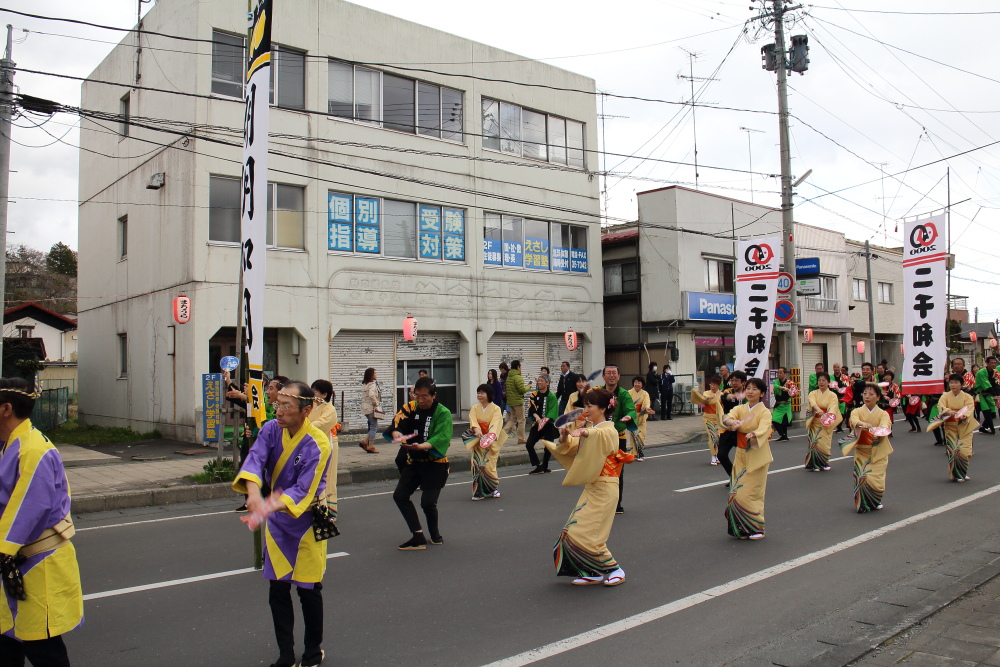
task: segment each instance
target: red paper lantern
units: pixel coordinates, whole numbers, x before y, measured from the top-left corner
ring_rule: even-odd
[[[865,351],[865,341],[861,340],[859,340],[856,345],[856,347],[857,353],[863,355]]]
[[[185,324],[189,322],[191,314],[191,299],[183,294],[173,299],[173,319],[179,324]]]
[[[995,338],[991,338],[990,341],[990,347],[992,348],[996,348],[998,344],[997,339]]]
[[[576,350],[578,345],[578,339],[577,335],[575,331],[570,329],[564,333],[564,340],[567,350],[572,351]]]
[[[418,324],[417,319],[411,316],[407,316],[404,320],[403,327],[403,335],[404,339],[411,342],[416,340],[418,331]]]
[[[970,337],[970,341],[972,342],[976,342],[978,338],[977,334],[975,331],[971,331],[969,335]]]
[[[901,344],[900,347],[900,354],[905,356],[904,348],[904,344]]]
[[[812,342],[813,338],[813,328],[805,328],[803,333],[804,335],[804,342],[808,343]]]

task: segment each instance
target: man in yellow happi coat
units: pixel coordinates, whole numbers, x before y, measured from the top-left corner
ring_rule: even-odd
[[[882,509],[888,459],[893,450],[887,435],[877,436],[870,431],[874,428],[892,428],[888,413],[877,406],[878,400],[882,398],[882,390],[877,384],[870,382],[865,385],[861,395],[863,404],[851,412],[850,421],[851,431],[856,437],[856,441],[852,440],[841,444],[842,453],[846,455],[854,446],[854,499],[857,512],[864,513]]]
[[[824,372],[816,373],[818,388],[808,394],[808,408],[812,415],[806,422],[807,434],[807,439],[809,447],[805,461],[805,469],[811,471],[828,471],[832,468],[829,464],[830,459],[833,430],[843,420],[839,408],[839,396],[829,388],[830,379],[828,374]],[[825,414],[834,415],[834,421],[828,425],[824,425],[821,420]]]
[[[971,395],[963,391],[964,377],[959,374],[952,374],[949,378],[949,392],[943,395],[938,402],[938,418],[947,418],[943,425],[946,450],[950,477],[957,482],[963,482],[970,479],[968,475],[968,467],[973,451],[973,435],[979,423],[973,418],[974,400]],[[964,409],[961,417],[956,416]]]
[[[1,378],[0,383],[0,537],[0,570],[3,580],[3,600],[0,604],[0,664],[22,666],[26,658],[34,665],[70,666],[62,636],[83,623],[83,602],[79,570],[74,545],[68,540],[74,533],[70,515],[70,490],[59,452],[29,420],[39,393],[22,378]]]
[[[733,462],[728,503],[725,513],[728,531],[731,536],[743,539],[759,540],[764,538],[765,523],[764,516],[764,502],[768,470],[772,457],[768,443],[772,430],[772,415],[760,399],[767,389],[763,379],[752,377],[747,380],[745,387],[746,404],[737,405],[725,416],[724,425],[737,436],[736,454]]]

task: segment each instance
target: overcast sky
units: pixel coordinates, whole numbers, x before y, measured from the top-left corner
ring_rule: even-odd
[[[1000,299],[995,298],[1000,277],[996,251],[1000,237],[1000,144],[984,147],[1000,138],[1000,42],[1000,6],[984,0],[960,3],[872,0],[825,0],[819,5],[805,5],[787,34],[808,36],[811,62],[806,75],[789,75],[793,174],[814,171],[797,190],[795,220],[845,232],[849,238],[899,246],[903,218],[940,208],[947,202],[946,170],[950,165],[952,213],[953,247],[957,260],[952,292],[970,296],[981,321],[1000,318]],[[628,3],[505,0],[502,11],[488,3],[459,4],[437,0],[363,0],[357,3],[593,77],[600,91],[680,102],[690,100],[690,82],[677,77],[690,71],[688,52],[696,53],[694,76],[713,80],[696,82],[697,114],[699,186],[706,191],[773,206],[780,204],[778,179],[711,168],[748,170],[779,173],[777,116],[710,107],[777,111],[775,75],[761,69],[760,47],[774,40],[750,19],[750,0],[634,0]],[[11,163],[9,242],[47,249],[58,240],[77,247],[77,119],[59,114],[39,130],[23,118],[16,121]],[[609,98],[604,103],[605,124],[607,152],[691,163],[694,137],[690,107]],[[2,12],[15,29],[14,58],[20,67],[81,76],[91,73],[121,35],[66,23],[36,20]],[[605,169],[620,176],[607,177],[608,216],[631,220],[637,217],[635,193],[673,183],[694,187],[694,167],[609,157]],[[22,11],[125,27],[135,24],[135,0],[7,0],[5,6]],[[18,72],[15,80],[20,92],[78,105],[80,83]],[[940,12],[952,7],[969,14],[920,15],[913,12]],[[92,41],[45,35],[37,31],[87,38]]]

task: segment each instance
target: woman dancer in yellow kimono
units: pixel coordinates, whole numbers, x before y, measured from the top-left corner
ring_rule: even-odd
[[[969,481],[968,471],[969,461],[973,452],[973,435],[979,424],[973,417],[974,401],[971,395],[963,391],[963,375],[953,374],[949,378],[950,391],[942,396],[938,404],[938,418],[950,417],[944,424],[944,436],[950,477],[957,482]],[[966,412],[957,420],[954,415],[964,408]]]
[[[691,399],[692,403],[704,406],[703,417],[704,426],[708,437],[708,443],[711,456],[710,465],[719,465],[718,453],[719,439],[719,434],[723,415],[720,397],[721,376],[714,375],[708,379],[709,389],[703,394],[694,387],[692,388]]]
[[[471,460],[473,496],[471,500],[476,501],[490,497],[499,498],[497,463],[500,449],[508,437],[503,428],[503,415],[498,405],[492,402],[494,397],[492,387],[488,384],[482,384],[477,389],[477,397],[479,402],[470,409],[469,416],[472,431],[477,437],[465,444],[472,454]],[[486,448],[481,447],[481,438],[488,433],[495,434],[495,440]]]
[[[839,395],[829,388],[830,380],[829,376],[826,372],[817,374],[818,389],[808,393],[808,408],[812,415],[806,422],[807,434],[807,439],[809,447],[805,461],[805,469],[809,471],[828,471],[832,468],[829,464],[833,431],[841,422],[842,418],[839,407]],[[834,415],[834,419],[827,425],[823,424],[821,420],[824,414]]]
[[[862,396],[864,404],[851,412],[850,421],[851,431],[856,437],[854,464],[854,499],[857,512],[862,513],[883,509],[882,499],[884,495],[888,457],[893,451],[887,435],[875,436],[869,429],[875,428],[892,429],[888,414],[876,405],[882,394],[882,390],[878,385],[870,382],[865,384]],[[846,446],[842,444],[842,452],[846,455],[852,446],[849,440]]]
[[[771,413],[760,400],[767,388],[762,378],[750,377],[745,386],[746,404],[738,405],[725,416],[722,424],[728,429],[737,433],[737,448],[734,461],[727,507],[725,512],[729,535],[743,539],[759,540],[764,538],[764,501],[768,469],[772,459],[768,441],[771,434]]]
[[[611,418],[614,410],[611,392],[604,389],[591,389],[584,396],[584,411],[588,425],[583,429],[571,424],[561,428],[559,442],[543,441],[567,472],[562,484],[566,486],[585,486],[580,497],[553,549],[554,561],[558,576],[572,576],[574,585],[594,585],[617,586],[625,581],[625,573],[607,548],[606,542],[610,534],[618,498],[618,482],[623,464],[632,461],[633,455],[619,450],[618,435]]]
[[[651,407],[651,401],[648,393],[644,388],[646,379],[641,376],[636,376],[633,380],[633,389],[629,390],[629,394],[635,406],[637,417],[636,422],[637,432],[633,432],[633,440],[635,447],[633,452],[637,461],[645,461],[643,450],[646,440],[648,415],[655,414]]]

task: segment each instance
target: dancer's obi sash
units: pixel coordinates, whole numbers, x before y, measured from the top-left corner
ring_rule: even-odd
[[[867,429],[863,429],[859,435],[851,435],[841,439],[838,442],[843,456],[847,456],[857,446],[871,446],[874,441],[874,435]]]
[[[68,515],[54,526],[43,531],[38,539],[21,547],[18,551],[18,555],[27,558],[37,555],[46,551],[53,550],[63,546],[75,535],[75,528],[71,516]]]

